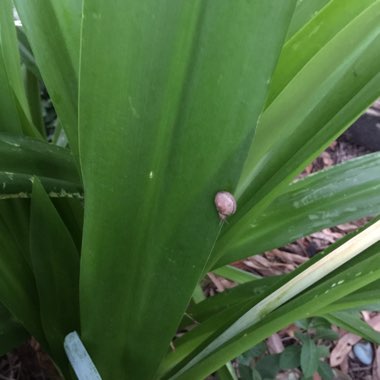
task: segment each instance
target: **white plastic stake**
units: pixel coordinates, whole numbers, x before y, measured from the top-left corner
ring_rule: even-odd
[[[73,331],[66,336],[64,340],[64,348],[67,356],[76,375],[79,380],[102,380],[96,368],[84,346],[78,335],[76,331]]]

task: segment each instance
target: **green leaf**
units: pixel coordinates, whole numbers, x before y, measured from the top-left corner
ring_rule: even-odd
[[[331,325],[325,318],[319,317],[315,317],[310,320],[310,324],[309,327],[311,328],[320,329],[320,328],[324,329],[328,329],[332,326]]]
[[[339,0],[310,0],[304,1],[296,7],[296,11],[292,21],[293,26],[296,18],[299,18],[298,24],[302,19],[303,29],[286,43],[283,48],[276,71],[273,76],[267,103],[268,107],[273,101],[295,77],[307,63],[311,61],[330,41],[352,22],[356,17],[376,3],[376,0],[364,0],[359,2],[355,0],[346,0],[344,3]],[[308,14],[312,16],[308,23],[304,22]],[[297,59],[294,59],[296,54]]]
[[[63,346],[64,337],[70,332],[79,329],[79,254],[69,232],[66,228],[40,182],[36,177],[33,184],[33,193],[31,205],[30,238],[31,261],[39,296],[42,325],[55,360],[64,368],[67,361]]]
[[[286,190],[278,197],[266,211],[247,220],[246,225],[241,225],[239,234],[240,238],[235,243],[223,248],[223,255],[216,265],[217,267],[244,257],[263,252],[284,245],[301,237],[319,230],[352,220],[358,219],[364,216],[380,214],[380,173],[378,169],[380,162],[380,153],[373,153],[313,174],[288,186]]]
[[[339,334],[331,329],[327,328],[317,328],[314,336],[314,340],[322,339],[325,340],[332,340],[330,341],[336,340],[339,338]]]
[[[27,340],[29,336],[28,332],[13,318],[9,312],[4,306],[0,304],[0,354],[3,355],[10,351],[12,349],[20,345],[22,342]]]
[[[43,177],[57,179],[58,181],[66,181],[81,186],[81,181],[72,155],[69,151],[35,139],[24,137],[18,137],[7,134],[0,134],[0,172],[6,173],[14,173],[23,174],[31,176],[35,175]]]
[[[243,304],[248,300],[254,302],[257,298],[257,300],[270,289],[273,288],[273,285],[279,282],[280,276],[274,276],[261,279],[253,282],[249,282],[231,289],[228,289],[217,295],[206,299],[198,304],[189,306],[187,313],[191,315],[196,321],[202,321],[223,310],[225,310],[236,304]]]
[[[46,138],[46,131],[43,119],[42,112],[42,107],[40,95],[41,90],[40,87],[40,80],[30,69],[24,68],[24,80],[25,88],[27,95],[27,99],[30,111],[32,123],[35,125],[41,136],[45,136],[43,137]]]
[[[217,375],[219,380],[238,380],[235,369],[234,368],[231,363],[232,362],[229,362],[219,370],[217,371]]]
[[[311,338],[305,336],[302,346],[301,350],[300,361],[301,368],[305,377],[311,377],[317,370],[319,363],[319,356],[317,351],[317,347]]]
[[[250,368],[243,365],[240,365],[239,367],[240,379],[245,380],[250,380],[255,379],[255,380],[257,379],[253,377],[253,370]],[[261,380],[261,377],[259,373],[259,377],[258,380]],[[257,370],[256,373],[258,374]]]
[[[243,315],[232,323],[227,319],[223,329],[219,327],[214,336],[213,340],[208,339],[208,344],[204,346],[201,352],[196,352],[189,356],[187,363],[183,364],[178,376],[181,380],[195,378],[211,373],[218,364],[238,355],[246,350],[251,346],[264,339],[293,321],[317,314],[317,310],[354,291],[380,278],[380,271],[374,269],[380,254],[379,243],[349,261],[342,258],[348,253],[350,245],[355,246],[357,241],[363,243],[361,232],[353,239],[347,240],[336,249],[331,248],[323,255],[319,255],[288,276],[289,280],[285,282],[283,287],[278,286],[263,299],[247,312],[247,305],[239,311]],[[303,284],[312,280],[319,270],[323,270],[327,276],[309,290],[304,292],[274,311],[270,312],[267,307],[273,302],[278,305],[287,300],[278,293],[284,291],[289,297],[289,292],[295,292]],[[335,266],[333,262],[338,259],[347,262],[333,273],[332,270]],[[379,234],[366,229],[373,237],[374,241],[378,240]],[[376,229],[380,226],[378,221],[371,225]]]
[[[318,371],[319,375],[321,376],[323,380],[332,380],[335,378],[334,373],[328,363],[324,362],[320,362],[319,364]]]
[[[17,135],[22,135],[22,128],[20,118],[14,99],[11,87],[10,86],[7,75],[4,61],[3,54],[0,54],[0,86],[1,90],[0,95],[0,131],[10,133]]]
[[[48,349],[45,339],[41,324],[39,310],[39,302],[33,274],[30,267],[30,260],[28,246],[28,221],[24,213],[26,204],[17,200],[5,200],[0,202],[0,301],[21,325],[42,344],[45,349]]]
[[[24,29],[22,27],[18,26],[16,29],[17,36],[21,62],[25,67],[35,75],[35,77],[42,81],[42,78],[38,67],[36,62],[28,40],[25,33]]]
[[[216,244],[214,256],[220,258],[229,245],[240,244],[243,240],[244,229],[255,216],[260,214],[288,185],[300,171],[338,136],[379,96],[380,74],[376,63],[380,58],[380,25],[378,21],[380,14],[380,2],[375,2],[358,15],[338,33],[333,36],[301,70],[264,112],[242,174],[236,194],[241,206],[230,220],[230,224]],[[297,61],[299,52],[295,51],[293,59]],[[346,43],[349,39],[350,45]]]
[[[303,320],[299,320],[295,322],[295,325],[300,328],[306,330],[309,328],[310,322],[310,321],[306,319],[301,319]]]
[[[248,272],[232,266],[227,265],[229,266],[222,267],[215,270],[213,270],[213,273],[222,277],[224,277],[237,283],[240,284],[248,282],[259,279],[260,277]]]
[[[59,1],[39,0],[14,0],[17,10],[43,79],[58,115],[67,133],[74,155],[78,156],[78,133],[77,129],[78,107],[78,82],[79,60],[80,26],[82,1],[72,0]]]
[[[197,284],[193,293],[192,297],[195,304],[200,303],[200,302],[205,300],[206,298],[205,294],[204,293],[201,285],[199,284]]]
[[[255,369],[251,369],[251,378],[250,376],[249,380],[262,380],[262,378],[259,372]]]
[[[322,345],[318,345],[317,348],[317,354],[318,358],[325,358],[329,356],[330,352],[328,347]]]
[[[245,352],[241,355],[238,358],[239,363],[240,363],[246,366],[250,366],[255,358],[259,357],[263,355],[267,349],[266,343],[262,342],[257,345],[249,350]]]
[[[280,354],[272,354],[274,355],[269,355],[265,356],[257,362],[255,368],[260,374],[263,379],[273,379],[275,378],[277,373],[279,372],[280,368],[279,361],[280,363]]]
[[[339,312],[331,313],[323,316],[327,319],[332,323],[348,331],[358,335],[362,337],[367,340],[380,345],[380,333],[371,328],[368,324],[361,320],[361,316],[359,312],[353,311],[341,311]]]
[[[296,368],[300,366],[301,347],[297,345],[292,345],[287,347],[286,347],[284,351],[282,353],[281,352],[279,365],[281,369],[291,369]]]
[[[306,25],[312,18],[316,16],[316,13],[320,11],[323,7],[332,0],[307,0],[309,1],[298,0],[294,14],[291,23],[289,27],[287,38],[289,39],[296,33]]]
[[[26,95],[21,73],[19,49],[18,48],[18,42],[13,17],[13,5],[12,0],[1,0],[2,11],[0,17],[0,37],[2,54],[4,62],[4,66],[7,76],[13,99],[18,112],[23,131],[27,135],[35,137],[40,137],[40,135],[33,124]]]
[[[325,307],[320,310],[322,315],[339,311],[352,309],[357,311],[366,310],[380,310],[380,301],[378,297],[378,290],[380,285],[380,281],[377,280],[346,296],[338,300],[332,304]]]
[[[282,45],[295,2],[259,1],[243,2],[231,12],[231,3],[226,0],[215,2],[147,1],[143,2],[95,0],[84,4],[79,95],[79,137],[82,169],[86,196],[81,279],[81,309],[82,337],[100,373],[112,378],[122,378],[126,373],[133,378],[153,378],[196,286],[201,276],[221,226],[213,203],[215,194],[222,189],[233,193],[267,94],[267,81],[271,76]],[[134,365],[143,360],[146,366]],[[169,287],[174,296],[168,297]],[[108,228],[111,219],[114,228]]]

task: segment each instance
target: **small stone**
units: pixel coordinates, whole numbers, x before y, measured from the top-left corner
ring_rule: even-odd
[[[361,363],[365,365],[369,365],[372,363],[373,359],[373,350],[372,345],[368,342],[362,342],[355,344],[353,347],[353,351],[355,356]]]

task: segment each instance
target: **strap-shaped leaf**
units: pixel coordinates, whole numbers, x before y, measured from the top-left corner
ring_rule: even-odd
[[[36,175],[47,178],[56,179],[59,181],[64,181],[81,186],[81,181],[71,152],[67,150],[47,143],[42,141],[26,137],[19,137],[8,134],[0,134],[0,172],[7,173],[11,176],[14,173],[23,174],[31,176]]]
[[[34,178],[33,193],[31,205],[30,230],[30,241],[31,261],[38,292],[40,304],[41,320],[50,348],[56,361],[62,366],[60,370],[64,370],[67,361],[63,346],[64,337],[70,332],[79,329],[79,254],[69,232],[38,179]]]
[[[20,200],[5,200],[0,202],[0,301],[9,311],[25,328],[30,334],[37,338],[40,343],[47,349],[48,348],[42,328],[40,319],[38,298],[33,274],[30,267],[30,259],[28,245],[28,222],[27,215],[25,215],[26,205],[21,203]]]
[[[287,190],[282,194],[262,213],[247,220],[246,224],[241,226],[240,238],[235,240],[233,244],[224,246],[220,253],[221,259],[214,265],[217,267],[251,255],[257,254],[283,245],[316,231],[365,216],[374,216],[380,213],[380,170],[380,153],[373,153],[313,174],[288,186]]]
[[[347,331],[351,332],[360,336],[367,340],[375,343],[380,344],[380,333],[373,329],[368,324],[361,320],[361,314],[357,311],[341,311],[323,315],[329,322],[342,328]]]
[[[360,251],[360,244],[364,247],[380,238],[379,228],[380,222],[378,222],[362,233],[368,234],[369,240],[363,239],[358,234],[354,239],[348,240],[333,251],[317,258],[312,264],[308,263],[299,269],[297,275],[291,274],[283,289],[287,288],[293,295],[302,283],[312,281],[312,277],[321,270],[325,272],[327,276],[319,281],[309,290],[304,291],[281,307],[287,297],[283,298],[281,287],[277,286],[276,290],[253,307],[244,317],[240,318],[226,329],[223,333],[218,332],[213,341],[209,339],[201,352],[193,352],[190,356],[190,361],[182,363],[177,369],[176,374],[170,378],[186,379],[201,378],[219,368],[227,361],[237,356],[284,326],[296,320],[318,314],[318,310],[362,287],[380,278],[380,271],[376,266],[380,256],[380,245],[377,243],[343,265],[334,272],[329,272],[332,268],[336,268],[336,261],[344,250],[345,256],[351,249]],[[275,311],[271,306],[267,309],[266,299],[271,300],[279,306]],[[247,320],[252,327],[245,328]],[[356,247],[356,242],[362,241]],[[231,310],[226,310],[229,315]]]
[[[79,135],[81,159],[86,198],[81,274],[81,309],[83,340],[101,374],[109,378],[124,378],[126,373],[132,378],[153,379],[159,363],[167,348],[202,272],[220,228],[220,222],[213,203],[216,192],[234,190],[267,94],[267,80],[271,77],[293,10],[294,2],[261,1],[239,2],[238,6],[228,1],[115,1],[96,0],[84,2],[81,57]]]
[[[312,14],[310,21],[302,25],[302,30],[285,44],[280,56],[278,65],[272,79],[269,96],[267,102],[267,108],[274,100],[296,76],[306,64],[310,61],[339,33],[345,28],[362,12],[374,4],[378,0],[364,0],[359,2],[355,0],[348,0],[344,2],[337,0],[314,0],[310,1],[304,1],[296,7],[295,17],[300,17],[300,7],[304,18],[306,10]],[[325,2],[325,7],[319,10],[313,9],[315,6],[319,7]],[[293,17],[292,23],[295,21]]]
[[[232,240],[239,241],[241,228],[258,215],[278,196],[301,170],[351,124],[366,107],[379,96],[380,80],[379,68],[377,64],[380,58],[380,3],[377,1],[361,12],[338,33],[333,36],[299,72],[265,111],[262,117],[242,175],[238,186],[237,195],[240,199],[240,209],[231,220],[222,237],[217,243],[215,253]],[[299,52],[295,50],[293,59],[297,60]]]
[[[35,137],[40,137],[40,135],[33,124],[29,107],[25,92],[21,71],[20,62],[20,57],[16,32],[13,17],[13,4],[12,0],[1,0],[0,29],[0,45],[9,87],[11,88],[12,97],[19,115],[19,117],[24,134]]]
[[[301,29],[314,17],[315,17],[316,13],[321,11],[328,3],[333,0],[307,0],[309,1],[298,0],[296,6],[295,11],[293,15],[291,23],[290,22],[287,38],[289,39],[296,33]]]
[[[58,115],[67,133],[73,152],[77,157],[78,151],[77,121],[78,113],[78,80],[81,7],[82,1],[74,0],[55,1],[45,0],[14,0],[18,12],[32,49],[42,77],[52,99]]]

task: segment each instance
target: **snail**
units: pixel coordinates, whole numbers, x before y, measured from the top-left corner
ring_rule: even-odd
[[[235,213],[236,209],[236,201],[234,197],[231,193],[224,191],[217,193],[214,200],[217,211],[220,218],[220,219],[224,221],[227,217]]]

